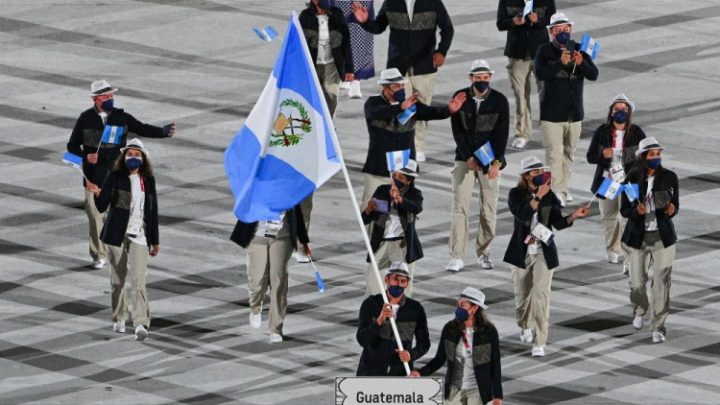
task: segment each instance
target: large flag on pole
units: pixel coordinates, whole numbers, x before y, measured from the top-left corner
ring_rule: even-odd
[[[342,168],[333,141],[335,136],[332,120],[316,74],[296,12],[293,12],[283,44],[272,73],[255,106],[225,151],[225,168],[235,200],[234,215],[244,223],[278,218],[280,213],[296,205]]]

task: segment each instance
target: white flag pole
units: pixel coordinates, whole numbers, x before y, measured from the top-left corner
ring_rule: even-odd
[[[330,128],[331,137],[341,168],[349,194],[353,209],[360,228],[367,251],[369,255],[377,283],[382,289],[383,283],[378,267],[363,220],[361,215],[360,208],[357,203],[350,178],[345,163],[339,141],[335,132],[334,128]],[[291,19],[298,29],[298,33],[302,40],[301,42],[307,58],[310,60],[310,54],[304,34],[300,26],[297,12],[293,9]],[[397,327],[394,317],[389,318],[393,333],[399,350],[404,351]],[[333,118],[330,114],[326,101],[321,96],[321,103],[323,107],[323,114],[327,122],[334,124]],[[322,94],[322,86],[321,88],[317,73],[313,68],[315,87],[319,94]],[[411,373],[408,362],[403,362],[406,373],[409,377]],[[389,304],[386,294],[381,294],[384,304]]]

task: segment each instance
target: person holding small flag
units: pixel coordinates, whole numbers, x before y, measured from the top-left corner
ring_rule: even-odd
[[[532,77],[535,75],[538,93],[541,93],[542,83],[533,72],[533,62],[539,46],[549,42],[547,27],[550,18],[556,11],[555,0],[499,0],[498,5],[496,25],[499,31],[507,31],[504,53],[508,58],[508,75],[514,94],[516,103],[515,118],[515,134],[511,144],[513,148],[524,149],[532,135],[531,101]]]
[[[411,377],[429,376],[446,364],[444,395],[447,405],[480,405],[484,404],[501,405],[503,397],[500,357],[501,356],[498,331],[488,318],[484,293],[476,288],[466,287],[458,298],[453,319],[445,324],[442,330],[436,355],[426,366],[412,371]]]
[[[676,250],[677,237],[673,220],[679,209],[679,186],[677,174],[662,165],[662,153],[664,149],[654,137],[648,137],[640,141],[638,149],[635,153],[638,158],[626,176],[627,191],[622,195],[621,210],[622,216],[628,219],[621,241],[628,246],[630,251],[630,301],[634,308],[633,327],[639,331],[643,328],[648,310],[652,308],[651,317],[652,343],[665,343],[666,335],[665,322],[670,310],[670,296],[671,276]],[[649,302],[647,291],[648,274],[652,265],[653,271],[651,285],[653,303]]]
[[[472,193],[476,180],[480,186],[480,209],[479,228],[475,246],[478,262],[482,269],[492,269],[494,265],[490,258],[490,245],[495,236],[496,220],[496,212],[500,183],[500,171],[506,166],[505,153],[509,132],[509,106],[507,98],[500,92],[494,89],[490,85],[494,73],[485,60],[476,60],[472,63],[469,73],[470,86],[457,91],[454,95],[465,94],[465,101],[460,109],[451,119],[451,125],[456,147],[455,161],[452,175],[453,205],[449,245],[450,261],[445,269],[456,272],[464,267],[463,259],[467,250]]]
[[[546,160],[552,170],[554,182],[554,189],[563,207],[573,199],[569,189],[575,152],[581,133],[584,116],[583,91],[585,80],[596,81],[598,76],[598,69],[589,55],[579,49],[579,45],[571,39],[573,24],[565,14],[558,12],[551,17],[547,28],[552,42],[540,46],[535,57],[534,67],[537,78],[543,82],[540,99],[540,116]]]
[[[423,257],[423,251],[415,227],[416,217],[422,210],[423,197],[421,191],[415,187],[415,179],[418,175],[417,170],[417,161],[409,160],[407,166],[399,168],[392,173],[392,183],[382,185],[377,188],[362,215],[365,225],[370,224],[371,244],[379,270],[389,267],[392,262],[403,261],[409,266],[409,282],[404,294],[408,297],[412,295],[415,262]],[[380,294],[383,290],[382,286],[378,286],[372,265],[369,264],[366,275],[366,294]]]
[[[269,317],[270,343],[278,343],[283,341],[283,325],[287,307],[288,277],[288,263],[292,253],[300,243],[305,255],[311,257],[312,253],[307,232],[303,218],[301,206],[298,205],[282,213],[278,219],[246,223],[238,220],[229,239],[247,250],[247,278],[248,298],[250,309],[249,321],[252,328],[257,329],[261,328],[263,303],[268,287],[271,291],[271,297]]]
[[[630,168],[636,159],[636,153],[640,141],[646,137],[644,131],[632,121],[632,116],[636,105],[623,94],[618,94],[610,104],[605,122],[598,127],[592,137],[586,156],[589,163],[597,165],[591,187],[591,191],[596,195],[605,177],[620,184],[625,181],[626,173],[626,168]],[[617,264],[624,256],[623,267],[623,273],[627,274],[629,270],[629,250],[621,241],[626,221],[619,213],[620,209],[620,198],[611,199],[599,198],[600,217],[605,231],[606,251],[609,262]]]
[[[459,110],[466,97],[466,93],[460,93],[449,101],[447,107],[438,107],[428,106],[420,102],[416,93],[405,95],[405,85],[409,81],[395,68],[382,70],[378,84],[383,87],[380,95],[370,97],[365,101],[364,110],[369,136],[369,145],[366,159],[362,171],[365,175],[364,190],[361,209],[364,210],[376,189],[380,186],[387,183],[388,173],[386,153],[410,149],[410,158],[416,161],[415,138],[416,120],[438,120],[445,119]]]
[[[82,158],[82,169],[85,176],[83,183],[85,190],[85,209],[89,222],[89,251],[93,261],[92,268],[97,269],[104,267],[107,262],[107,250],[100,239],[100,231],[104,218],[95,208],[94,196],[120,154],[120,149],[127,144],[129,134],[133,133],[142,137],[157,138],[172,137],[175,133],[175,122],[161,128],[140,122],[128,113],[114,105],[115,97],[118,89],[113,87],[105,80],[99,80],[92,83],[90,95],[93,101],[93,107],[83,112],[77,120],[67,145],[67,151]]]
[[[108,212],[100,237],[103,243],[107,246],[110,262],[112,318],[114,332],[124,333],[129,301],[135,332],[135,340],[142,341],[147,338],[150,325],[149,299],[146,288],[148,256],[157,256],[160,250],[156,183],[146,149],[140,139],[132,139],[122,148],[113,168],[104,181],[101,189],[96,189],[94,203],[98,213]],[[127,278],[131,287],[126,292],[125,285]]]
[[[582,206],[566,216],[562,214],[560,201],[552,189],[551,173],[546,171],[548,167],[535,157],[531,156],[521,160],[520,179],[517,186],[510,190],[508,200],[510,210],[514,217],[514,229],[503,260],[511,265],[515,298],[516,320],[521,330],[520,341],[533,344],[531,353],[533,357],[544,357],[549,331],[550,302],[551,284],[554,270],[559,264],[553,229],[560,230],[571,227],[576,219],[586,217],[590,211],[589,206]]]
[[[428,352],[431,345],[429,335],[426,313],[421,303],[404,295],[411,277],[405,262],[393,262],[384,278],[387,289],[380,294],[368,296],[360,306],[356,339],[363,348],[356,374],[358,376],[407,376],[403,363],[408,363],[411,369],[412,364]],[[399,350],[389,318],[394,318],[404,351]],[[387,294],[388,303],[385,303],[381,294]]]

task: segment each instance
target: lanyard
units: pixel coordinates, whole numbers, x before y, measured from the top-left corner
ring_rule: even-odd
[[[613,130],[613,136],[612,145],[612,149],[624,149],[625,143],[625,135],[627,135],[627,131],[624,131],[624,134],[622,138],[622,143],[620,148],[617,148],[616,141],[617,143],[617,130]]]
[[[470,350],[470,345],[467,339],[465,331],[463,331],[461,336],[462,338],[465,349],[468,351]]]
[[[145,192],[144,182],[144,178],[141,176],[139,176],[140,184],[140,188],[142,192]]]

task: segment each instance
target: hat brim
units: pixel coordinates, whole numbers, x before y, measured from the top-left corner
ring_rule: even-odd
[[[101,96],[102,95],[110,93],[117,93],[119,89],[110,87],[108,88],[101,89],[95,92],[91,92],[91,97]]]
[[[651,150],[661,150],[661,151],[665,149],[664,147],[657,145],[659,146],[653,146],[646,149],[639,149],[635,152],[635,156],[638,157],[643,153],[647,152]]]
[[[123,153],[127,150],[129,149],[133,149],[141,151],[145,156],[148,156],[148,154],[146,150],[140,147],[133,145],[128,145],[130,146],[126,146],[120,149],[121,153]]]
[[[466,295],[461,294],[460,297],[460,298],[465,300],[471,303],[480,307],[484,310],[485,310],[489,307],[483,303],[477,300]]]
[[[383,80],[382,79],[378,81],[378,85],[397,84],[403,84],[408,83],[408,80],[404,77],[402,77],[397,79]]]
[[[478,74],[487,73],[493,75],[494,75],[495,72],[491,70],[477,70],[475,71],[471,71],[470,70],[469,75],[474,75]]]
[[[397,172],[404,175],[415,178],[418,177],[418,173],[407,170],[407,172],[405,168],[401,169],[396,170],[396,172]]]
[[[553,24],[547,25],[546,27],[548,30],[555,26],[566,25],[574,26],[574,22],[570,21],[564,21],[562,22],[557,22]]]
[[[549,166],[543,165],[542,166],[534,167],[529,167],[521,170],[520,173],[520,174],[524,174],[534,170],[543,169],[547,170],[548,168],[549,170]]]
[[[389,270],[387,271],[386,276],[388,276],[392,274],[397,274],[404,277],[408,278],[408,280],[411,280],[411,277],[407,271],[401,270],[396,269],[394,270]]]

